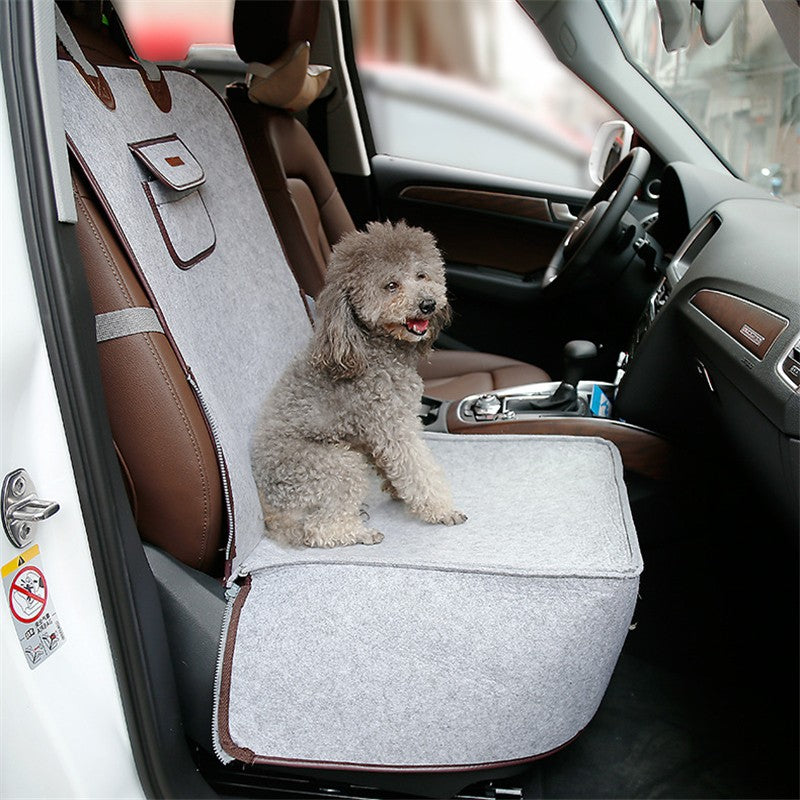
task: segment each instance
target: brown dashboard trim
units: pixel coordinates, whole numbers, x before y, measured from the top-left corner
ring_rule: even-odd
[[[452,403],[447,412],[447,429],[452,434],[501,434],[589,436],[603,438],[615,444],[619,449],[625,469],[658,480],[669,478],[673,471],[674,451],[668,441],[656,434],[637,427],[614,421],[595,417],[543,417],[538,419],[474,423],[462,420],[458,414],[459,403]]]
[[[445,187],[423,186],[408,186],[401,191],[399,197],[405,200],[416,200],[517,217],[539,221],[551,222],[552,218],[547,200],[542,198],[537,198],[497,192]]]
[[[691,298],[690,303],[758,359],[762,360],[778,337],[788,327],[788,320],[772,311],[742,298],[718,290],[701,289]]]

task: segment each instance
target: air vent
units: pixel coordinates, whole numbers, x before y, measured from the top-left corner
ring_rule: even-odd
[[[722,219],[714,212],[702,222],[687,239],[678,251],[667,269],[667,275],[672,286],[676,285],[686,273],[697,256],[707,244],[722,224]]]

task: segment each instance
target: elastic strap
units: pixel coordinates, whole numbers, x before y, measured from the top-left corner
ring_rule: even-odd
[[[55,15],[56,33],[57,37],[67,51],[72,60],[76,62],[86,74],[92,77],[98,77],[97,69],[88,61],[61,11],[58,6],[54,3]]]
[[[96,342],[101,342],[140,333],[164,333],[163,328],[153,308],[149,307],[130,307],[118,310],[96,315]]]

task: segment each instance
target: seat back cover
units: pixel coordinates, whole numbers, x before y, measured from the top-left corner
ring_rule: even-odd
[[[176,69],[163,69],[163,79],[172,98],[169,112],[157,108],[137,67],[97,67],[114,97],[114,109],[100,101],[76,64],[64,58],[59,63],[65,126],[71,151],[101,201],[185,367],[187,378],[197,391],[220,449],[220,464],[226,478],[230,530],[229,549],[235,537],[237,554],[246,554],[260,541],[263,528],[260,506],[249,463],[249,441],[258,414],[271,385],[308,340],[311,328],[300,292],[290,272],[235,127],[222,100],[193,75]]]

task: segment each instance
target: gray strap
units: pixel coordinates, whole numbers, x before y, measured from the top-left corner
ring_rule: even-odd
[[[157,64],[151,61],[148,61],[136,56],[136,60],[143,69],[148,79],[153,82],[159,82],[162,77],[161,71]]]
[[[88,61],[67,22],[58,6],[54,4],[57,36],[71,57],[84,71],[88,75],[96,77],[98,73],[94,66]],[[149,80],[156,82],[161,81],[161,70],[155,63],[141,59],[137,56],[133,57],[140,64]]]
[[[149,307],[131,307],[96,315],[96,339],[98,343],[139,333],[155,332],[164,333],[163,328],[154,310]]]
[[[77,63],[86,74],[96,78],[98,74],[94,66],[88,61],[61,11],[57,5],[53,3],[55,13],[56,35],[73,60]]]

